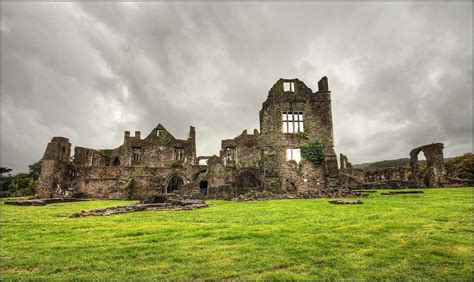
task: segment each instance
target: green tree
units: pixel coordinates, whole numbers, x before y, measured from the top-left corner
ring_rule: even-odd
[[[474,179],[474,153],[466,153],[466,154],[454,158],[449,160],[445,163],[447,174],[450,176],[459,178],[464,179]]]
[[[42,160],[39,160],[33,164],[28,166],[29,170],[29,174],[33,180],[38,180],[41,173],[41,168]]]
[[[0,197],[21,196],[27,196],[34,195],[34,190],[38,182],[39,177],[41,172],[41,160],[40,160],[28,166],[29,169],[28,173],[18,173],[14,175],[3,176],[3,174],[13,170],[9,168],[3,167],[0,168],[1,175],[0,178],[1,187],[0,192]]]
[[[0,174],[2,174],[7,173],[12,171],[12,169],[5,167],[0,167]]]

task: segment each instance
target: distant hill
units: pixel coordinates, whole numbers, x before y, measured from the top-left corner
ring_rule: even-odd
[[[365,169],[375,169],[391,167],[404,166],[408,165],[409,163],[409,158],[400,158],[402,159],[386,160],[375,162],[358,164],[354,164],[353,166],[354,168]]]
[[[408,166],[409,164],[410,159],[408,158],[400,158],[402,159],[386,160],[376,162],[368,163],[356,164],[352,167],[356,168],[368,170],[374,170],[382,168],[394,167],[403,166]],[[419,162],[420,166],[424,166],[426,162],[425,160],[420,160]],[[453,158],[444,158],[445,163]]]

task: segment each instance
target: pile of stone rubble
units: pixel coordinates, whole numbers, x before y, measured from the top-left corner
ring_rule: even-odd
[[[234,201],[259,201],[263,200],[286,199],[299,199],[322,198],[347,197],[366,197],[369,195],[346,190],[341,193],[335,193],[329,194],[323,193],[319,191],[312,191],[292,193],[272,193],[268,191],[251,191],[245,194],[238,195],[230,200]]]
[[[70,202],[85,201],[88,199],[74,198],[45,198],[41,199],[33,199],[17,200],[7,201],[4,203],[10,205],[31,206],[43,206],[48,204],[66,202]]]
[[[363,202],[359,200],[330,200],[329,203],[334,204],[342,204],[346,205],[363,204]]]
[[[417,190],[407,190],[403,191],[392,191],[381,193],[381,195],[392,195],[409,194],[423,194],[424,192],[425,191]]]
[[[141,211],[154,210],[190,210],[200,208],[208,207],[208,204],[204,200],[198,199],[183,199],[178,196],[169,194],[167,195],[152,195],[144,197],[139,203],[128,205],[96,209],[85,211],[78,212],[71,215],[68,217],[78,218],[76,217],[99,216],[106,216],[116,214],[135,212]]]

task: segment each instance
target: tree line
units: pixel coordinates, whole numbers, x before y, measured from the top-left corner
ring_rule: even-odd
[[[27,173],[23,172],[12,175],[10,173],[12,169],[5,167],[0,167],[0,185],[1,183],[0,197],[25,196],[31,196],[35,194],[35,188],[38,182],[39,177],[41,172],[41,159],[33,164],[29,165]]]

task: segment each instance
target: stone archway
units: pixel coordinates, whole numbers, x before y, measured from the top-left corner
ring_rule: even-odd
[[[236,180],[236,184],[238,191],[239,194],[243,194],[251,190],[257,189],[260,185],[260,182],[256,176],[250,171],[246,170],[241,172],[240,172]]]
[[[443,151],[444,145],[441,143],[432,143],[434,144],[425,145],[414,149],[410,152],[410,156],[411,178],[417,186],[434,187],[442,187],[444,182],[445,182],[446,172],[444,164]],[[420,176],[419,166],[418,161],[418,156],[421,151],[424,154],[426,159],[426,171],[423,176]]]
[[[207,173],[208,173],[207,168],[206,170],[202,170],[194,174],[193,178],[192,179],[193,183],[194,182],[202,180],[206,180],[204,179]]]
[[[175,174],[176,175],[173,175],[168,179],[166,193],[172,193],[177,191],[180,187],[184,185],[184,179],[179,176]]]

